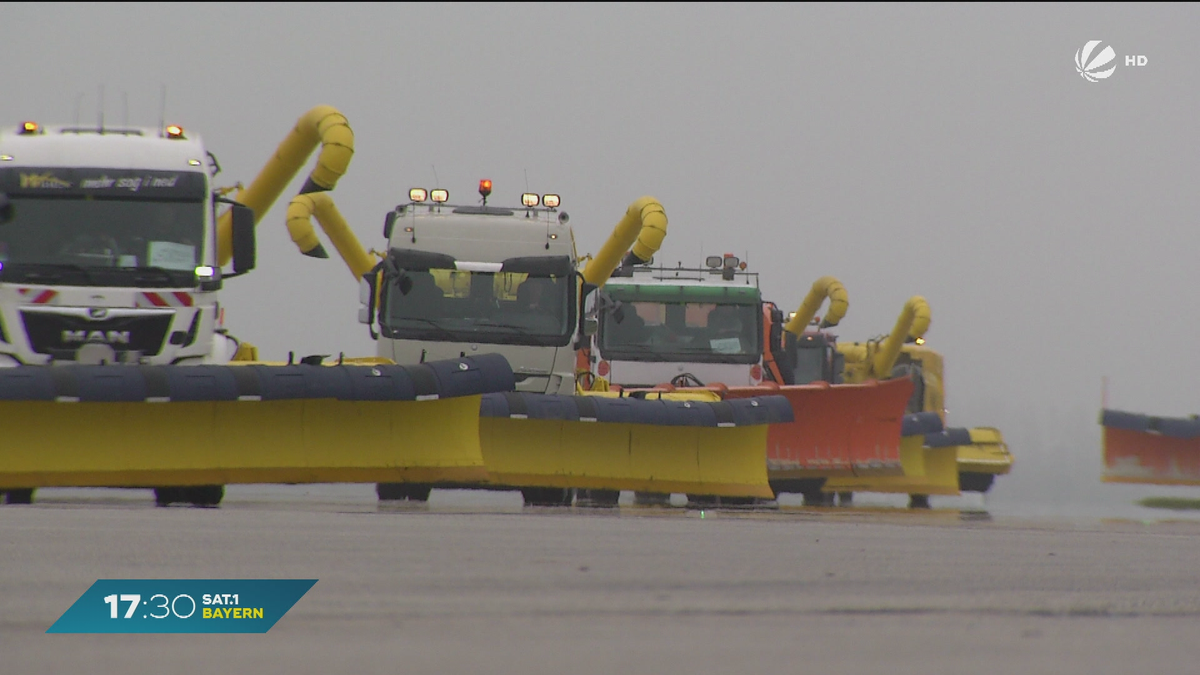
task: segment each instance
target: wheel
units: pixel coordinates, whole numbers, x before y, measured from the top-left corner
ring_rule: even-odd
[[[179,501],[177,497],[178,488],[169,487],[156,487],[154,490],[155,502],[157,507],[164,507],[168,506],[172,503]]]
[[[5,504],[32,504],[33,498],[34,488],[25,488],[21,489],[9,489],[4,492],[4,500]]]
[[[620,494],[620,490],[579,490],[577,494],[576,505],[581,506],[603,508],[612,508],[618,506]]]
[[[200,506],[215,507],[219,505],[223,498],[225,490],[224,485],[203,485],[187,488],[186,500],[196,506]]]
[[[931,509],[929,498],[929,495],[919,494],[911,494],[910,499],[909,508],[914,509]]]
[[[526,506],[570,506],[574,498],[573,490],[560,488],[520,488]]]
[[[802,493],[803,501],[803,506],[814,506],[818,507],[825,506],[832,506],[834,503],[835,494],[823,492],[818,489],[816,490],[809,490]]]
[[[993,484],[995,478],[994,474],[971,472],[959,472],[959,478],[960,490],[966,492],[974,492],[985,493],[989,491]]]
[[[634,503],[638,505],[649,506],[649,505],[658,506],[670,506],[670,493],[640,492],[635,491],[634,496]]]
[[[404,500],[424,502],[428,500],[433,486],[427,484],[405,483],[377,483],[376,490],[378,499],[382,501],[395,501]]]
[[[773,501],[752,497],[719,497],[719,505],[723,507],[744,508],[769,505]]]

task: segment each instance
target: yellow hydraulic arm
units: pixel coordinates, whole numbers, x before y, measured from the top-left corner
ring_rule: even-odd
[[[589,261],[582,273],[586,282],[601,286],[609,279],[614,271],[630,256],[635,257],[642,262],[648,261],[659,248],[666,234],[667,218],[662,205],[653,197],[645,196],[632,203],[626,213],[595,257]]]
[[[838,343],[838,349],[846,358],[846,382],[861,382],[867,379],[884,379],[889,378],[905,342],[918,340],[923,337],[931,322],[930,308],[922,296],[913,296],[906,303],[891,333],[881,342],[871,341],[864,344],[856,343]]]
[[[825,299],[829,298],[829,308],[820,324],[821,328],[836,326],[845,315],[848,308],[848,297],[846,289],[837,279],[831,276],[824,276],[817,280],[812,286],[798,310],[789,322],[784,326],[785,330],[797,336],[801,335],[809,324]]]
[[[287,210],[287,227],[292,238],[302,253],[316,257],[327,258],[311,224],[311,218],[315,217],[358,282],[375,266],[376,262],[364,248],[334,204],[330,195],[323,193],[300,194],[292,199]],[[320,250],[323,255],[313,255],[315,250]]]
[[[318,144],[322,146],[317,163],[299,193],[306,194],[331,190],[346,170],[354,151],[354,137],[345,117],[332,106],[320,105],[311,109],[300,118],[292,131],[277,148],[276,152],[248,187],[238,191],[235,200],[253,209],[256,224],[263,217],[307,160]],[[218,265],[225,266],[232,257],[232,215],[228,210],[219,219],[217,225]],[[317,257],[328,257],[319,244],[305,253]]]

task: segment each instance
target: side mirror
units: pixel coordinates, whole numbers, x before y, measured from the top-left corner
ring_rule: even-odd
[[[390,241],[391,236],[397,216],[396,210],[388,212],[385,218],[385,222],[383,228],[383,236],[385,240]]]
[[[581,334],[587,337],[595,335],[598,330],[599,320],[595,317],[585,317],[581,322],[581,326],[580,330]]]
[[[364,274],[359,283],[359,295],[360,307],[358,311],[358,321],[368,326],[370,335],[373,340],[377,340],[379,336],[374,327],[376,311],[376,286],[379,273],[379,266]]]
[[[14,208],[6,193],[0,193],[0,224],[10,223],[14,216]]]
[[[255,269],[256,260],[255,216],[253,210],[243,204],[232,204],[232,259],[234,275],[240,275]]]
[[[583,282],[581,285],[580,292],[581,304],[586,303],[590,296],[598,290],[599,286],[588,282]]]

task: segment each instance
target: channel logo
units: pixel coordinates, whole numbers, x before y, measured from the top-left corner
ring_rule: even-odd
[[[1089,40],[1075,55],[1075,63],[1077,71],[1084,79],[1090,82],[1097,82],[1112,75],[1116,67],[1116,54],[1111,45],[1107,45],[1099,52],[1094,54],[1096,48],[1103,42],[1099,40]]]

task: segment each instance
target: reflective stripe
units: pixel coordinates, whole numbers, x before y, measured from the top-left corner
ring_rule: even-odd
[[[41,290],[33,288],[18,288],[19,295],[23,298],[31,298],[32,304],[47,304],[58,296],[58,292],[54,290],[46,289]]]
[[[191,293],[176,291],[163,293],[151,292],[144,292],[140,293],[136,301],[135,306],[140,307],[190,307],[194,306],[194,299]]]

